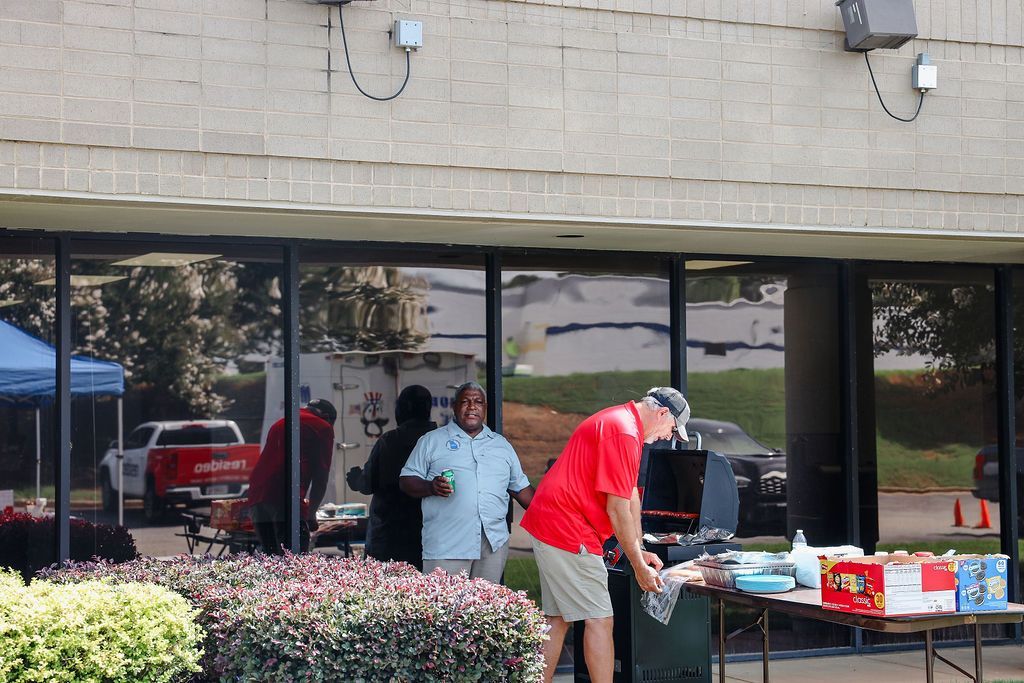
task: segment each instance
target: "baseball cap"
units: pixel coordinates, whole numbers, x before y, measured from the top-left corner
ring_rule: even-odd
[[[308,402],[306,409],[315,413],[330,424],[333,425],[337,417],[337,412],[333,405],[325,399],[317,398]]]
[[[690,408],[684,396],[676,389],[669,387],[655,387],[647,392],[647,396],[654,398],[658,403],[667,408],[674,417],[676,422],[676,437],[683,441],[688,442],[686,431],[687,422],[690,416]]]

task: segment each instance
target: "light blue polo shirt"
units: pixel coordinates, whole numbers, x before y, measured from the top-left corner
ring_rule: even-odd
[[[493,552],[509,541],[506,519],[510,497],[508,491],[518,492],[530,484],[511,445],[505,438],[486,427],[474,438],[469,437],[454,421],[420,437],[400,475],[432,480],[446,469],[454,471],[455,491],[450,497],[430,496],[422,499],[423,528],[422,533],[423,558],[430,560],[480,560],[481,529],[485,534]]]

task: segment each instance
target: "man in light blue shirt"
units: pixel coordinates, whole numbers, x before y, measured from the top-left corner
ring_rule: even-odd
[[[424,573],[439,567],[450,574],[465,572],[472,578],[483,578],[496,583],[500,581],[508,554],[509,536],[506,520],[510,495],[527,509],[534,492],[510,443],[502,436],[492,431],[484,424],[487,408],[486,396],[482,387],[475,382],[468,382],[457,389],[453,408],[454,422],[421,436],[400,475],[400,488],[410,496],[422,498],[423,529],[422,538]],[[441,474],[445,469],[454,471],[454,488]]]

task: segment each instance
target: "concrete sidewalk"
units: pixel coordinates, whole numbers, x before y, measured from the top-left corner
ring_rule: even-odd
[[[925,680],[925,667],[924,650],[881,654],[867,654],[776,660],[770,662],[771,680],[780,683],[909,683]],[[1024,647],[1012,644],[988,646],[984,648],[984,680],[1024,683]],[[762,666],[760,660],[726,664],[726,680],[732,683],[760,683],[762,679]],[[940,648],[939,652],[965,670],[974,671],[973,648]],[[935,668],[935,683],[960,683],[970,680],[937,660]],[[572,683],[573,675],[560,675],[555,677],[556,683]],[[718,669],[714,665],[712,681],[717,683]]]

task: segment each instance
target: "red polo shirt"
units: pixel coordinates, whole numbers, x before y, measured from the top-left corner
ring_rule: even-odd
[[[521,522],[521,526],[537,539],[551,546],[576,553],[582,543],[589,553],[601,555],[603,544],[614,532],[606,510],[608,494],[629,499],[636,487],[644,438],[642,422],[633,402],[600,411],[583,421],[575,430],[565,448],[552,467],[544,476]]]
[[[282,419],[273,424],[268,432],[266,443],[257,463],[250,475],[249,488],[247,496],[249,505],[261,503],[283,509],[285,497],[285,442],[287,435],[284,426],[286,422]],[[300,413],[300,491],[303,498],[307,495],[315,471],[320,470],[326,475],[330,469],[334,444],[334,433],[331,425],[310,411],[301,408]]]

